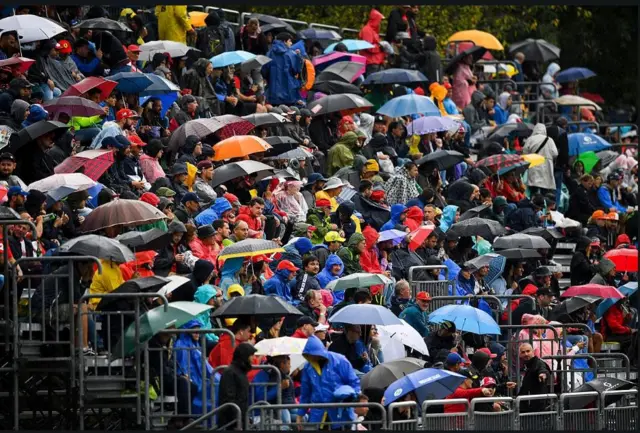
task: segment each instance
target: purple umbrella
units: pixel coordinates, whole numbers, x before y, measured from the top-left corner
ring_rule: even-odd
[[[448,117],[443,117],[428,116],[424,117],[421,117],[410,123],[407,127],[408,134],[413,135],[421,135],[454,129],[459,127],[460,123]]]

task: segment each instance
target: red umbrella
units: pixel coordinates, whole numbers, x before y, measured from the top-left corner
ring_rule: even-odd
[[[35,63],[35,60],[29,58],[23,57],[11,57],[0,61],[0,67],[6,66],[10,67],[15,75],[21,74],[25,74],[32,64]]]
[[[436,227],[432,225],[423,225],[409,234],[411,236],[411,240],[409,244],[409,248],[414,251],[422,245],[422,244],[433,231]]]
[[[622,249],[617,249],[611,250],[605,253],[604,256],[612,261],[615,265],[617,272],[638,272],[638,250],[632,249],[624,248]]]
[[[94,181],[98,180],[114,162],[114,156],[112,151],[106,150],[87,150],[67,158],[61,163],[54,168],[54,172],[58,174],[63,173],[73,173],[79,170]]]
[[[607,286],[595,284],[585,284],[587,285],[574,286],[570,287],[561,295],[562,297],[591,296],[602,298],[608,298],[621,299],[625,297],[619,290],[612,286]]]
[[[525,162],[523,158],[519,155],[511,154],[499,154],[497,155],[493,155],[476,162],[476,167],[482,166],[486,166],[494,172],[496,172],[501,169],[513,166],[520,163]]]
[[[101,92],[101,100],[106,100],[118,84],[117,82],[105,79],[101,77],[88,77],[69,87],[61,96],[80,96],[93,89],[98,88]]]
[[[45,102],[43,106],[50,112],[55,114],[64,113],[70,116],[90,117],[95,116],[99,116],[104,114],[104,110],[101,106],[90,100],[82,97],[74,96],[63,96],[56,99]]]

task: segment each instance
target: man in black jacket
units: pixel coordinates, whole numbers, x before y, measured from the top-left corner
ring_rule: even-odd
[[[240,408],[242,416],[239,421],[245,428],[244,423],[248,407],[250,384],[246,374],[251,370],[253,357],[257,350],[250,343],[240,343],[234,351],[232,363],[223,371],[219,385],[219,406],[228,403],[234,403]],[[218,425],[230,429],[238,429],[232,423],[236,418],[235,412],[230,408],[226,410],[221,410],[218,416]]]
[[[591,193],[590,192],[593,188],[593,176],[586,174],[580,177],[580,184],[572,191],[570,191],[570,198],[569,207],[566,216],[579,222],[580,222],[584,228],[587,224],[589,218],[597,209],[596,207],[590,198]]]
[[[525,367],[525,374],[522,380],[521,386],[518,392],[518,396],[546,394],[552,392],[553,377],[548,365],[534,354],[532,346],[528,343],[520,344],[519,351],[519,355]],[[521,412],[531,413],[532,412],[540,412],[544,410],[548,403],[546,400],[531,400],[521,405]]]

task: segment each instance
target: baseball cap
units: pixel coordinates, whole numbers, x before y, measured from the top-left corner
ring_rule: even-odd
[[[473,374],[470,370],[466,369],[461,369],[461,370],[457,372],[462,375],[466,378],[471,379],[477,379],[478,377],[477,375]]]
[[[122,149],[124,149],[131,146],[131,143],[128,138],[123,135],[118,135],[114,137],[116,141],[117,141],[119,145],[118,147]]]
[[[146,192],[140,196],[140,201],[145,202],[155,207],[157,207],[160,203],[160,198],[155,194],[150,192]]]
[[[157,196],[161,197],[165,197],[169,198],[170,197],[174,197],[177,193],[171,189],[167,187],[161,187],[157,189],[156,194]]]
[[[299,328],[305,325],[312,325],[315,329],[319,324],[319,323],[315,321],[315,320],[308,316],[302,316],[297,320],[296,324],[297,328]]]
[[[242,286],[238,284],[233,284],[231,285],[230,285],[227,291],[227,298],[231,298],[231,295],[235,293],[239,294],[241,296],[245,296],[245,292]]]
[[[134,52],[141,52],[141,50],[139,46],[134,44],[132,44],[127,47],[128,52],[129,51]]]
[[[488,387],[492,386],[494,387],[496,386],[496,382],[494,378],[490,377],[484,377],[481,382],[481,387]]]
[[[552,274],[548,267],[544,266],[542,266],[538,268],[533,272],[534,277],[540,277],[551,276]]]
[[[203,170],[210,169],[208,168],[213,168],[213,164],[211,161],[207,160],[205,160],[198,162],[197,167],[197,168],[200,173]]]
[[[170,176],[174,176],[182,174],[188,174],[188,172],[186,164],[181,163],[178,163],[174,164],[171,171]]]
[[[139,118],[140,116],[134,111],[130,109],[124,108],[119,110],[116,114],[116,120],[118,121],[129,118]]]
[[[69,54],[72,52],[72,48],[70,42],[66,40],[60,40],[56,46],[56,49],[59,53],[64,54]]]
[[[376,115],[375,118],[374,123],[385,123],[386,125],[386,120],[384,116],[382,115]]]
[[[28,192],[24,190],[19,186],[13,186],[8,189],[7,196],[11,197],[15,195],[21,195],[25,197],[29,196],[29,192]]]
[[[310,185],[314,184],[319,181],[321,181],[326,182],[327,180],[322,174],[318,173],[311,173],[308,178],[306,185]]]
[[[455,323],[451,321],[445,320],[440,325],[441,329],[448,330],[452,332],[456,332],[456,327]]]
[[[240,206],[241,204],[237,196],[231,193],[226,192],[228,193],[223,194],[223,197],[228,200],[231,205],[234,206]]]
[[[111,136],[107,137],[105,137],[101,142],[101,149],[105,149],[109,147],[114,147],[119,149],[123,149],[124,147],[115,137]]]
[[[619,173],[613,172],[607,176],[607,182],[611,181],[612,180],[621,180],[621,177]]]
[[[131,145],[143,147],[147,145],[147,143],[142,140],[139,136],[135,135],[130,135],[128,138],[129,141]]]
[[[326,199],[319,199],[317,200],[316,201],[316,207],[331,207],[331,203],[330,200]]]
[[[464,359],[457,353],[452,352],[447,355],[446,362],[447,365],[455,365],[463,363],[465,363]]]
[[[596,210],[591,216],[592,219],[605,219],[605,212],[602,210]]]
[[[198,238],[202,239],[206,239],[207,238],[215,235],[215,231],[213,227],[209,224],[198,227],[197,234]]]
[[[336,231],[331,231],[326,234],[324,238],[325,242],[345,242],[346,240],[345,238],[341,237],[339,233]]]
[[[431,301],[431,297],[429,293],[427,292],[421,291],[423,292],[419,292],[416,296],[416,300],[425,301]]]
[[[255,263],[262,262],[266,262],[268,263],[273,262],[273,259],[269,258],[267,255],[261,254],[263,255],[259,255],[252,257],[252,262]]]
[[[12,153],[8,152],[2,152],[4,153],[0,154],[0,161],[10,160],[14,162],[16,161],[14,156]]]
[[[186,203],[190,201],[194,201],[200,203],[200,200],[197,194],[192,192],[189,192],[184,195],[181,200],[181,203]]]
[[[287,260],[283,260],[278,264],[277,269],[278,270],[287,270],[293,272],[297,272],[299,269],[292,262]]]
[[[19,78],[15,78],[10,81],[9,86],[11,88],[30,88],[34,86],[33,84],[28,81],[29,80]]]
[[[475,351],[477,352],[484,353],[490,357],[492,359],[496,358],[497,356],[496,354],[492,353],[491,352],[488,348],[481,348],[477,350]]]

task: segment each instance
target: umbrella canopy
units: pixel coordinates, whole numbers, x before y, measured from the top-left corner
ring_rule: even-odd
[[[541,258],[542,256],[536,250],[530,249],[514,248],[512,249],[506,249],[497,251],[497,253],[506,258],[512,260],[525,260]]]
[[[8,67],[16,74],[25,74],[28,70],[35,62],[35,60],[25,57],[11,57],[0,61],[0,68],[4,67]]]
[[[263,160],[295,160],[293,159],[299,160],[311,158],[313,157],[313,154],[307,151],[301,147],[299,147],[277,155],[263,158]]]
[[[367,111],[374,105],[359,95],[347,94],[338,94],[336,95],[328,95],[310,103],[308,107],[311,112],[315,116],[336,112],[353,113]]]
[[[181,89],[173,83],[167,79],[158,75],[152,74],[145,74],[153,83],[149,86],[142,92],[140,94],[141,97],[145,96],[149,96],[160,95],[179,92]]]
[[[97,30],[101,30],[123,32],[131,33],[132,31],[127,25],[119,21],[117,21],[107,18],[91,18],[93,19],[88,19],[81,22],[78,27],[84,29]]]
[[[596,73],[586,68],[580,67],[573,67],[560,71],[555,77],[555,81],[559,83],[572,82],[593,77],[596,76]]]
[[[227,116],[219,116],[212,118],[190,120],[175,130],[171,135],[168,147],[171,151],[177,152],[185,142],[188,136],[194,135],[201,139],[217,132],[222,139],[236,135],[244,135],[254,129],[254,125],[249,121],[240,117],[229,115]]]
[[[529,39],[511,44],[508,51],[512,54],[519,52],[523,53],[528,61],[529,60],[541,63],[546,63],[560,58],[561,49],[543,39],[533,39],[529,38]]]
[[[516,234],[500,237],[495,240],[493,244],[494,249],[509,249],[514,248],[537,249],[547,249],[551,247],[547,241],[542,237],[528,234],[516,233]]]
[[[252,53],[240,50],[235,50],[237,51],[225,52],[215,56],[210,59],[214,68],[221,68],[232,65],[240,64],[248,60],[250,60],[256,57],[256,55]]]
[[[471,41],[477,46],[483,47],[489,50],[503,50],[504,48],[498,39],[493,35],[489,33],[477,30],[466,30],[454,33],[453,35],[449,37],[448,42],[462,42]]]
[[[249,135],[242,135],[240,136],[233,136],[222,141],[213,146],[214,154],[214,161],[220,161],[235,158],[242,158],[255,153],[264,153],[272,147],[260,137]]]
[[[416,94],[408,94],[402,96],[393,98],[384,104],[377,112],[379,114],[385,115],[389,117],[401,117],[416,114],[423,114],[426,116],[441,116],[439,109],[430,98]]]
[[[479,206],[478,206],[471,209],[465,212],[460,216],[459,221],[462,221],[467,220],[472,218],[481,217],[483,213],[487,213],[485,212],[491,208],[491,206],[489,205],[484,204]]]
[[[313,86],[312,90],[317,92],[321,92],[329,95],[346,93],[358,95],[362,95],[361,90],[356,86],[352,84],[345,82],[341,80],[331,80],[329,81],[316,82]]]
[[[429,352],[423,337],[410,325],[405,321],[401,319],[403,325],[390,325],[386,326],[382,325],[377,327],[379,333],[384,336],[388,336],[391,340],[396,340],[416,351],[424,355],[428,356]]]
[[[533,125],[526,123],[515,122],[517,123],[506,123],[497,127],[491,131],[487,137],[488,139],[497,140],[501,142],[506,137],[511,136],[524,138],[528,137],[532,134],[533,130]]]
[[[363,273],[354,273],[335,280],[331,281],[326,285],[325,289],[333,291],[344,291],[350,288],[365,288],[377,285],[388,285],[392,283],[392,280],[381,274]]]
[[[28,188],[30,190],[36,190],[47,194],[53,201],[58,201],[74,192],[86,190],[95,186],[96,182],[87,176],[81,173],[69,173],[67,174],[56,174],[30,184]]]
[[[124,263],[135,260],[135,255],[128,247],[116,240],[102,236],[94,235],[84,235],[69,240],[59,247],[58,252],[72,254],[88,256],[94,256],[100,259],[111,260],[118,263]]]
[[[89,99],[77,96],[63,96],[44,103],[43,106],[48,111],[55,114],[64,113],[72,117],[76,116],[83,117],[88,117],[104,115],[104,108]]]
[[[197,28],[205,27],[206,26],[205,19],[210,15],[206,12],[194,11],[189,11],[188,14],[190,24],[194,27]]]
[[[273,60],[266,56],[262,55],[258,55],[250,59],[243,61],[240,68],[243,72],[249,72],[256,69],[261,69],[265,65]]]
[[[424,360],[408,357],[409,358],[400,359],[379,364],[370,371],[361,377],[361,388],[365,389],[373,387],[384,389],[400,378],[412,373],[423,369],[425,364]]]
[[[157,228],[153,228],[143,232],[133,231],[122,234],[116,237],[118,241],[135,251],[140,252],[140,251],[157,250],[164,248],[168,245],[171,240],[171,233],[162,230]]]
[[[604,167],[608,166],[610,164],[621,155],[617,152],[613,150],[603,150],[605,151],[601,151],[596,154],[597,158],[601,161],[601,166]],[[586,172],[586,168],[585,166],[585,170]]]
[[[338,41],[342,39],[342,36],[337,32],[333,30],[327,29],[312,28],[308,28],[301,31],[297,32],[297,36],[301,39],[318,40],[327,40]]]
[[[258,18],[263,33],[278,29],[283,29],[294,36],[296,33],[295,29],[289,24],[279,18],[270,15],[260,14],[250,14],[247,18]]]
[[[598,306],[596,310],[596,316],[599,318],[603,316],[609,308],[610,308],[620,300],[616,298],[609,298],[602,301]],[[636,293],[638,289],[638,282],[629,282],[618,289],[625,297],[629,297]]]
[[[567,298],[575,296],[580,296],[585,295],[603,298],[621,299],[625,297],[619,290],[612,286],[607,286],[595,284],[587,284],[585,285],[573,286],[563,292],[561,297]]]
[[[114,157],[113,152],[106,150],[87,150],[67,158],[61,163],[54,168],[54,172],[58,174],[73,173],[82,168],[82,173],[96,182],[108,169],[114,162]]]
[[[384,70],[368,75],[363,85],[401,84],[420,83],[428,82],[428,78],[422,73],[420,71],[414,70],[395,68]]]
[[[86,77],[81,81],[69,87],[61,96],[80,96],[93,89],[99,89],[101,93],[101,100],[106,100],[118,84],[117,82],[100,77]]]
[[[585,307],[600,299],[596,297],[581,296],[577,296],[565,300],[559,305],[556,306],[550,313],[550,320],[557,320],[561,318]]]
[[[569,148],[569,155],[571,156],[578,155],[584,152],[591,151],[597,152],[611,148],[611,144],[601,137],[597,135],[588,133],[574,133],[568,134]]]
[[[213,313],[212,317],[227,318],[233,318],[245,316],[270,317],[302,316],[303,314],[294,307],[290,305],[279,297],[275,296],[256,295],[252,294],[247,296],[236,297],[225,303]]]
[[[344,39],[339,42],[333,43],[328,46],[324,51],[324,54],[328,54],[334,51],[337,44],[340,43],[345,45],[348,51],[357,51],[370,49],[375,47],[372,44],[364,40],[352,39]]]
[[[458,128],[460,126],[459,122],[449,117],[425,116],[426,117],[421,117],[413,121],[407,125],[407,130],[409,135],[423,135],[437,132],[448,131],[454,128]]]
[[[366,68],[362,63],[350,61],[340,61],[330,65],[316,76],[315,83],[326,81],[340,80],[349,83],[353,82],[364,73]]]
[[[153,82],[146,74],[142,74],[138,72],[122,72],[109,76],[108,79],[118,83],[115,89],[123,93],[140,93],[153,84]]]
[[[483,255],[475,257],[475,258],[465,262],[465,266],[469,266],[475,269],[479,269],[483,267],[488,267],[492,261],[497,260],[503,261],[505,259],[496,253],[488,253]]]
[[[481,218],[472,218],[467,220],[456,223],[451,226],[449,230],[452,235],[463,236],[479,236],[491,242],[496,237],[506,233],[506,229],[499,223],[492,220]]]
[[[599,396],[588,395],[570,399],[568,409],[572,410],[585,408],[595,402],[601,395],[607,391],[624,390],[630,390],[637,387],[637,383],[635,383],[613,377],[600,377],[583,384],[574,391],[574,393],[591,392],[595,391],[599,393]],[[604,407],[605,407],[615,403],[622,398],[622,394],[616,394],[614,395],[605,395]]]
[[[250,122],[255,126],[263,126],[278,125],[289,121],[283,116],[279,114],[275,113],[257,113],[244,116],[242,118]]]
[[[422,225],[408,235],[409,237],[410,235],[409,250],[414,251],[422,245],[427,238],[433,231],[436,227],[433,225]]]
[[[9,151],[15,154],[20,148],[42,136],[54,132],[54,141],[58,140],[65,133],[66,133],[70,126],[57,121],[45,120],[40,120],[17,132],[17,140],[14,141],[13,136],[11,137],[13,142],[10,145],[10,149]]]
[[[507,259],[501,255],[497,255],[497,257],[493,257],[489,262],[489,268],[487,274],[484,278],[484,283],[489,286],[498,278],[502,275],[506,266]]]
[[[467,305],[446,305],[429,314],[428,321],[432,323],[441,323],[445,321],[450,321],[456,324],[456,329],[480,335],[486,334],[493,335],[499,335],[501,332],[499,326],[491,316],[485,312],[477,308]]]
[[[273,147],[265,153],[265,156],[275,156],[287,151],[292,150],[298,147],[299,143],[294,138],[286,136],[273,136],[263,139]]]
[[[19,220],[21,219],[20,215],[16,211],[9,207],[5,206],[0,206],[0,219],[13,220]]]
[[[97,207],[88,215],[80,228],[81,232],[92,232],[115,226],[133,227],[151,223],[159,220],[166,219],[166,215],[155,207],[145,202],[134,200],[118,199]]]
[[[277,338],[265,339],[259,342],[254,346],[257,349],[256,356],[268,356],[272,357],[286,355],[298,355],[302,354],[307,341],[306,339],[289,337],[279,337]]]
[[[251,257],[259,255],[270,254],[278,252],[284,252],[283,248],[273,241],[269,240],[255,239],[246,239],[223,248],[219,254],[218,258],[221,259],[238,258]]]
[[[389,230],[381,231],[379,234],[378,243],[385,241],[391,240],[395,242],[396,241],[400,242],[402,240],[407,236],[407,233],[399,230],[391,229]]]
[[[364,65],[366,65],[366,57],[357,54],[345,52],[333,52],[333,53],[317,56],[312,59],[312,63],[317,73],[322,71],[329,67],[329,66],[338,62],[348,61],[355,62],[362,64],[364,69]]]
[[[465,156],[459,152],[448,150],[436,150],[419,159],[414,162],[418,165],[431,165],[438,168],[439,171],[446,170],[453,167],[464,160]]]
[[[564,235],[554,228],[549,227],[545,228],[541,227],[531,227],[520,232],[523,234],[527,234],[541,237],[550,243],[556,240],[564,238]]]
[[[138,59],[142,61],[150,61],[156,53],[168,53],[173,59],[185,56],[191,50],[200,51],[182,43],[168,40],[161,40],[157,41],[153,41],[147,42],[140,46],[140,53]]]
[[[532,168],[543,164],[546,160],[544,156],[536,154],[524,154],[526,155],[522,155],[523,160],[529,163],[529,168]]]
[[[579,105],[592,110],[596,110],[601,111],[602,109],[598,104],[586,98],[575,95],[565,95],[558,98],[554,99],[554,102],[559,105]]]
[[[616,249],[608,251],[603,255],[612,261],[615,265],[616,271],[621,272],[638,272],[638,250],[625,248],[623,249]]]
[[[209,183],[214,187],[236,178],[250,175],[255,176],[255,180],[259,181],[274,174],[274,168],[261,162],[247,160],[225,164],[221,167],[216,169],[212,181]]]
[[[156,276],[147,277],[128,280],[115,289],[112,293],[116,294],[135,293],[151,293],[155,292],[169,281],[167,278]],[[134,300],[130,298],[129,299],[107,298],[102,298],[95,309],[98,311],[114,311],[119,309],[123,304],[128,305],[133,309]],[[148,310],[146,303],[141,303],[140,307],[146,311]],[[124,319],[133,322],[134,318],[128,318]],[[112,303],[113,307],[109,308]]]
[[[165,295],[165,296],[184,284],[190,281],[190,279],[186,277],[177,275],[171,275],[166,278],[169,281],[156,292],[160,295]]]
[[[495,173],[502,169],[514,166],[524,161],[520,155],[510,154],[496,154],[498,155],[493,155],[476,162],[476,167],[484,166],[488,168]]]
[[[329,320],[333,323],[340,323],[358,325],[401,325],[402,321],[397,317],[388,309],[380,305],[368,304],[354,304],[346,306],[330,317]]]
[[[414,391],[420,405],[426,400],[444,399],[455,391],[465,380],[465,376],[443,369],[426,368],[409,374],[401,378],[389,385],[384,394],[385,407],[410,393]]]
[[[455,72],[456,65],[470,54],[473,58],[474,63],[481,59],[483,55],[487,52],[487,49],[481,46],[475,46],[470,48],[463,51],[452,58],[449,62],[445,69],[446,74],[451,74]]]
[[[52,20],[35,15],[28,14],[22,15],[14,15],[0,20],[0,28],[2,32],[17,31],[20,44],[25,44],[37,41],[50,39],[62,33],[66,32],[66,29]]]

